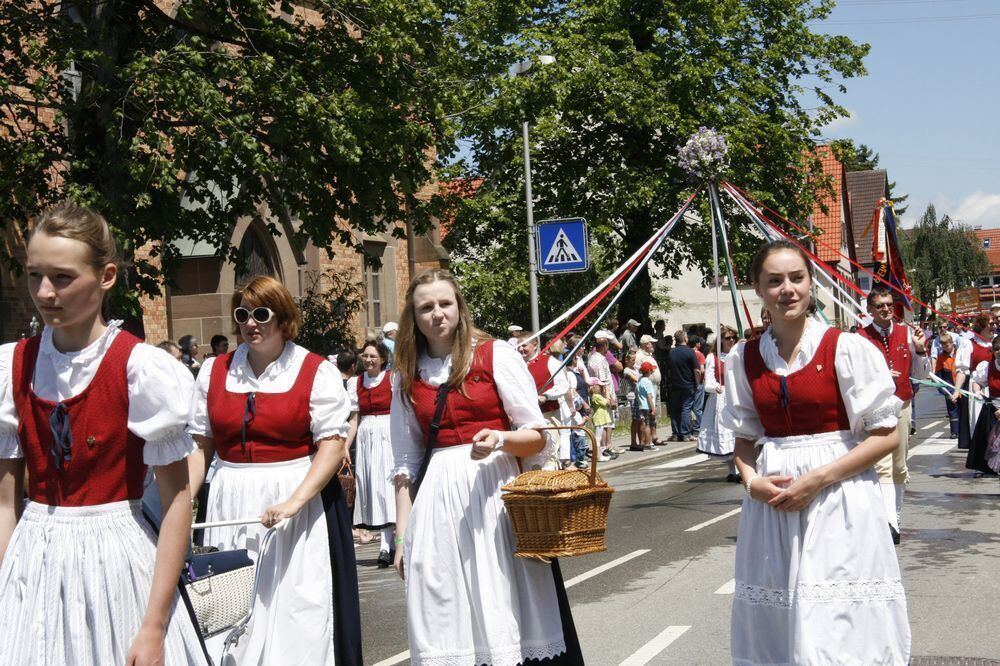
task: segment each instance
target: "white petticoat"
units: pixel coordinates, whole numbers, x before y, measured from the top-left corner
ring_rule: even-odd
[[[390,436],[390,415],[384,415],[368,415],[361,418],[357,432],[355,457],[356,493],[353,516],[353,525],[377,528],[396,523],[395,493],[392,479],[393,459]]]
[[[803,512],[782,512],[749,497],[744,500],[739,527],[736,558],[736,587],[732,611],[731,641],[733,664],[839,664],[846,665],[907,664],[910,652],[910,637],[905,596],[896,555],[890,538],[877,479],[873,468],[823,489]],[[847,431],[763,440],[756,466],[757,474],[798,476],[845,455],[856,443]]]
[[[411,512],[405,535],[405,567],[411,664],[441,666],[491,664],[495,666],[513,666],[527,659],[544,659],[566,651],[552,568],[541,562],[514,557],[515,542],[509,519],[502,501],[500,488],[519,474],[517,458],[499,451],[480,461],[470,459],[470,444],[435,450]]]
[[[725,405],[725,393],[719,394],[713,391],[707,392],[707,398],[703,413],[702,426],[698,436],[697,451],[715,456],[730,456],[734,453],[735,439],[733,432],[721,424],[721,415]]]
[[[0,664],[32,665],[93,664],[123,664],[146,611],[156,556],[156,538],[141,513],[140,502],[124,501],[85,507],[52,507],[29,501],[12,535],[0,571]],[[171,666],[206,663],[194,625],[178,594],[174,601],[164,643],[164,663]]]
[[[333,587],[327,523],[321,496],[317,495],[293,518],[278,527],[263,558],[258,594],[248,632],[232,652],[239,665],[302,664],[334,664],[333,621]],[[220,460],[209,493],[206,518],[208,522],[230,520],[259,516],[270,506],[287,500],[303,480],[311,464],[311,457],[277,463],[232,463]],[[258,561],[258,548],[266,528],[259,523],[206,530],[203,544],[225,550],[247,547],[252,559]],[[218,663],[226,636],[224,632],[206,641],[210,656]]]

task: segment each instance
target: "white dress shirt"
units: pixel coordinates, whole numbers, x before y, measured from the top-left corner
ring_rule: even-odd
[[[194,379],[189,369],[165,351],[147,344],[138,344],[131,350],[126,369],[129,401],[127,429],[145,441],[144,462],[148,465],[165,465],[184,458],[196,448],[193,442],[185,432],[194,384]],[[52,341],[52,328],[43,329],[31,390],[40,398],[55,402],[64,401],[82,392],[94,378],[103,358],[120,331],[121,321],[111,321],[101,337],[80,351],[64,353],[57,350]],[[12,370],[15,342],[0,346],[0,459],[14,459],[23,457],[17,432],[18,418],[14,402]]]

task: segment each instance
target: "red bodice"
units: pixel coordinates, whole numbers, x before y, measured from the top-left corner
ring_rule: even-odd
[[[386,415],[390,413],[392,394],[390,377],[384,376],[379,384],[371,389],[364,388],[363,374],[357,377],[358,412],[360,417],[371,415]]]
[[[755,406],[767,436],[781,437],[816,434],[851,429],[836,374],[835,359],[837,344],[841,332],[830,327],[824,335],[812,359],[802,368],[784,377],[769,370],[762,359],[759,338],[749,341],[745,346],[744,365]]]
[[[970,358],[970,373],[975,371],[981,362],[989,362],[993,360],[992,345],[982,346],[977,340],[973,339],[971,343],[972,345],[972,350]]]
[[[548,353],[542,353],[539,354],[527,364],[529,371],[533,378],[535,383],[536,389],[540,395],[551,376],[548,367],[548,362],[551,357]],[[546,412],[557,410],[559,408],[558,401],[554,400],[548,400],[541,405],[541,411]],[[551,385],[547,387],[551,389]]]
[[[40,336],[21,341],[15,348],[12,371],[15,406],[19,421],[18,433],[28,472],[28,496],[32,501],[52,506],[81,507],[142,498],[146,467],[143,461],[144,440],[128,431],[128,397],[127,364],[133,349],[141,341],[127,332],[119,331],[101,361],[97,371],[89,385],[77,395],[59,403],[43,400],[33,393],[32,384],[40,343]],[[53,413],[58,410],[64,413],[63,423],[68,419],[71,442],[68,460],[62,460],[60,470],[56,467],[54,454]]]
[[[493,340],[481,342],[475,349],[471,366],[464,383],[465,396],[458,389],[449,392],[440,423],[435,448],[441,448],[471,443],[474,435],[484,428],[507,431],[510,427],[510,421],[504,409],[493,374]],[[418,379],[413,383],[413,407],[423,435],[424,445],[426,446],[435,410],[437,388]]]
[[[991,360],[988,367],[988,378],[989,398],[996,398],[1000,397],[1000,371],[996,367],[996,363]]]
[[[233,356],[233,352],[215,358],[207,398],[208,414],[217,453],[223,461],[239,463],[268,463],[288,461],[308,456],[316,451],[311,430],[310,397],[315,378],[323,358],[313,353],[307,355],[290,390],[284,393],[236,393],[226,390],[226,380]]]
[[[892,325],[888,336],[884,336],[875,328],[874,324],[870,324],[859,330],[859,334],[871,341],[883,354],[890,370],[900,372],[899,376],[893,377],[896,388],[895,395],[904,402],[913,398],[912,386],[910,382],[911,362],[911,353],[909,347],[909,339],[907,327],[902,325]]]

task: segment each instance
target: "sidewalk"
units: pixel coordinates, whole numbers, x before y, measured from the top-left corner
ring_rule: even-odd
[[[664,445],[655,446],[653,450],[639,451],[629,451],[629,438],[628,434],[612,438],[612,446],[625,449],[616,460],[598,463],[598,471],[601,472],[633,466],[654,460],[661,460],[685,454],[690,455],[696,453],[696,442],[669,442]]]

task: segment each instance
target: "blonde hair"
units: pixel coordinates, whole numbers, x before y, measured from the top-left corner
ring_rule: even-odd
[[[393,367],[399,372],[403,394],[412,399],[412,389],[417,376],[417,361],[420,355],[428,351],[427,339],[416,325],[414,302],[414,293],[417,287],[440,281],[448,283],[454,290],[458,312],[458,320],[452,345],[451,371],[446,384],[464,394],[464,380],[471,366],[474,346],[492,341],[492,336],[474,326],[465,300],[453,275],[445,269],[426,269],[417,275],[408,287],[399,320],[399,327],[393,359]]]
[[[289,291],[282,283],[270,276],[259,276],[254,278],[243,288],[234,292],[231,301],[230,315],[232,318],[234,310],[241,305],[250,309],[254,307],[267,307],[273,311],[285,341],[292,340],[296,338],[302,323],[301,316]],[[233,333],[239,333],[239,327],[233,318]]]
[[[121,262],[117,243],[104,217],[95,210],[68,200],[43,211],[37,218],[31,236],[41,234],[73,240],[85,244],[90,251],[90,265],[96,270],[100,270],[109,264],[114,264],[117,268]]]

